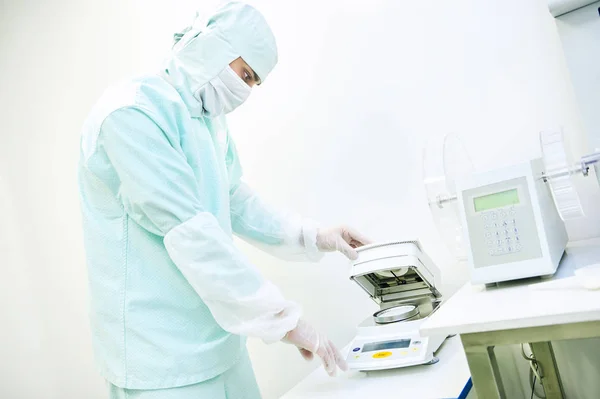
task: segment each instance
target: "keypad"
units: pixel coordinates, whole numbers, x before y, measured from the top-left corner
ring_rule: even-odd
[[[485,212],[481,215],[484,225],[484,233],[485,241],[487,246],[488,254],[492,256],[499,256],[522,251],[521,233],[516,219],[516,212],[513,206],[492,211]]]

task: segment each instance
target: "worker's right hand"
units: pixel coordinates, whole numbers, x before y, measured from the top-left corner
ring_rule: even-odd
[[[356,248],[372,243],[370,240],[358,232],[346,226],[335,227],[337,228],[323,229],[319,229],[316,238],[316,244],[318,249],[323,252],[339,251],[351,260],[355,260],[359,257]]]
[[[347,371],[348,367],[340,352],[326,336],[317,332],[311,325],[301,319],[298,323],[297,327],[286,334],[282,341],[296,346],[299,350],[302,356],[307,360],[312,360],[314,353],[321,358],[324,368],[330,376],[336,376],[338,366],[342,371]]]

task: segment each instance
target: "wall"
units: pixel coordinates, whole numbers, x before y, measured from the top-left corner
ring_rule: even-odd
[[[79,129],[93,102],[110,82],[148,66],[161,58],[156,48],[168,48],[173,31],[186,23],[195,8],[191,1],[178,7],[156,2],[153,7],[132,1],[10,1],[2,1],[0,16],[0,74],[2,125],[0,137],[0,204],[3,216],[0,242],[2,271],[8,274],[1,279],[2,309],[0,396],[4,398],[106,398],[104,383],[96,371],[92,357],[87,312],[87,286],[76,183],[76,165],[78,157]],[[157,30],[154,25],[160,14],[166,17]]]
[[[269,78],[229,120],[243,160],[248,181],[268,199],[314,217],[326,225],[348,222],[378,240],[420,237],[448,280],[463,281],[465,268],[453,267],[437,236],[427,208],[421,182],[421,148],[429,136],[452,131],[462,134],[478,168],[489,168],[539,155],[537,133],[544,128],[563,125],[576,152],[587,147],[554,25],[543,1],[496,0],[418,1],[375,0],[334,2],[300,1],[279,2],[255,0],[274,28],[280,45],[280,64]],[[155,66],[170,44],[171,34],[186,24],[198,1],[58,1],[52,2],[8,0],[0,17],[0,35],[3,125],[1,137],[2,206],[12,217],[2,221],[3,262],[10,266],[11,280],[2,279],[2,290],[11,301],[3,301],[2,316],[15,321],[2,343],[3,358],[18,359],[4,367],[0,380],[1,391],[6,397],[91,398],[103,398],[104,386],[93,367],[86,313],[86,281],[75,180],[75,166],[78,155],[78,129],[94,100],[111,80]],[[284,264],[242,244],[244,250],[289,297],[303,304],[306,316],[341,346],[353,337],[355,325],[374,311],[375,305],[347,279],[348,267],[342,256],[332,255],[318,265]],[[249,342],[260,385],[266,398],[276,398],[317,365],[304,362],[292,347]],[[39,383],[28,384],[30,359],[37,359]]]
[[[600,19],[599,12],[600,2],[595,2],[590,5],[573,11],[559,17],[556,21],[567,63],[590,144],[590,149],[600,150],[600,118],[597,111],[600,104],[600,74],[598,66],[600,65]],[[600,358],[600,348],[598,339],[552,342],[563,382],[566,397],[575,398],[600,397],[600,382],[594,377],[597,373],[597,366],[596,359]],[[594,212],[591,208],[588,215]]]
[[[547,2],[550,13],[555,17],[559,17],[573,11],[584,7],[594,2],[594,0],[546,0]]]
[[[567,62],[585,125],[592,148],[600,148],[600,116],[597,111],[600,100],[600,73],[597,66],[600,62],[600,1],[564,15],[556,20]]]

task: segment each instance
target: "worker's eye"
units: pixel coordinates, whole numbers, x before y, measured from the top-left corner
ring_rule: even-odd
[[[245,82],[251,82],[252,78],[252,75],[246,70],[244,70],[243,73],[243,78]]]

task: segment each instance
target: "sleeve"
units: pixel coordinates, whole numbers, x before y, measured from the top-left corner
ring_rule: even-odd
[[[103,123],[98,140],[118,178],[118,195],[129,217],[148,231],[163,238],[166,249],[172,260],[209,308],[215,319],[225,330],[235,334],[261,338],[266,342],[276,342],[296,326],[301,312],[295,303],[285,300],[277,287],[263,278],[259,272],[234,245],[231,237],[222,230],[216,218],[204,209],[200,190],[197,177],[179,148],[179,137],[164,131],[145,113],[139,109],[127,108],[113,112]]]
[[[241,180],[242,170],[233,140],[228,138],[227,163],[230,179],[230,203],[232,227],[235,234],[256,247],[266,252],[285,260],[298,261],[318,261],[324,256],[317,248],[316,241],[318,226],[314,221],[303,218],[294,213],[280,210],[266,203],[245,183]]]

